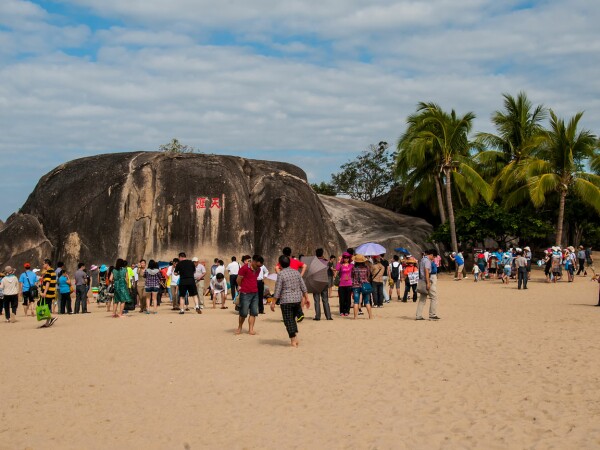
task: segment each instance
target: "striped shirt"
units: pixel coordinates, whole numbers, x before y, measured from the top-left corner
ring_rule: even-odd
[[[45,271],[43,278],[43,291],[41,292],[46,292],[45,298],[52,299],[56,298],[56,290],[57,278],[54,269],[50,268]],[[47,291],[46,289],[46,285],[48,285]]]

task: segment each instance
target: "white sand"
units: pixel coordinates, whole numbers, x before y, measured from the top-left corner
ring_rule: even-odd
[[[90,315],[61,317],[52,329],[38,329],[36,320],[19,315],[17,324],[0,324],[2,348],[0,448],[46,449],[51,448],[145,448],[176,449],[193,448],[395,448],[572,449],[600,447],[600,346],[598,339],[600,309],[590,306],[597,302],[598,285],[578,276],[575,283],[544,284],[537,271],[528,291],[516,291],[516,283],[453,281],[446,275],[439,280],[441,322],[414,321],[416,304],[395,302],[375,311],[375,319],[354,321],[337,316],[337,298],[333,298],[334,321],[312,322],[312,309],[300,327],[301,348],[292,350],[278,311],[258,317],[257,336],[233,336],[237,320],[232,309],[180,316],[165,305],[157,316],[134,313],[122,319],[111,319],[103,309],[92,304]]]

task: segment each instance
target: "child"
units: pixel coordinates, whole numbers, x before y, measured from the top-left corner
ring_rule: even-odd
[[[476,263],[473,267],[472,272],[474,275],[474,282],[478,282],[479,276],[479,275],[481,271],[478,265]]]
[[[218,296],[221,300],[221,309],[225,309],[229,308],[225,306],[225,302],[227,297],[227,284],[224,279],[224,275],[221,273],[217,273],[216,276],[211,279],[210,284],[210,288],[212,295],[213,310],[214,308],[215,310]]]
[[[503,268],[503,271],[501,276],[502,282],[508,284],[510,280],[511,272],[511,265],[509,264],[505,264]]]

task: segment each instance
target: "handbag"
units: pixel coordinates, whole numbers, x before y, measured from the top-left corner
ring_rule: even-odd
[[[52,317],[50,309],[45,300],[43,304],[39,304],[36,308],[36,313],[37,319],[38,321],[50,319]]]
[[[335,277],[333,281],[333,284],[338,287],[339,287],[340,281],[340,277],[339,272]]]
[[[74,288],[72,284],[70,284],[69,287],[70,293],[73,293],[74,292]]]
[[[428,295],[429,293],[428,289],[427,291],[426,281],[422,279],[419,279],[417,285],[417,291],[419,294]]]
[[[372,286],[370,283],[366,282],[364,284],[363,282],[361,288],[362,294],[367,295],[371,294],[373,291]]]

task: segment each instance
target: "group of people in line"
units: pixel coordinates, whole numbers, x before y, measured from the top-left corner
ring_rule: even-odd
[[[271,276],[260,255],[243,255],[239,263],[234,255],[227,267],[222,259],[216,258],[208,272],[197,256],[189,260],[184,251],[162,268],[154,258],[148,262],[144,259],[133,265],[120,258],[111,266],[92,266],[90,271],[97,272],[98,303],[104,303],[115,319],[139,307],[139,313],[157,314],[163,296],[168,295],[172,309],[183,315],[192,307],[197,314],[202,314],[205,297],[210,297],[213,309],[228,309],[227,300],[230,296],[239,316],[236,334],[240,334],[247,318],[249,335],[255,335],[256,316],[265,313],[265,303],[269,303],[272,310],[279,304],[292,347],[298,346],[298,323],[304,319],[304,309],[311,307],[304,278],[307,267],[301,256],[294,258],[290,247],[285,247]],[[426,301],[430,300],[428,319],[437,321],[437,274],[441,267],[441,257],[434,248],[423,253],[419,261],[411,255],[395,255],[389,260],[383,255],[356,255],[351,247],[339,257],[332,255],[325,260],[323,248],[315,250],[315,257],[327,268],[328,282],[321,292],[312,292],[315,314],[313,320],[320,321],[322,311],[326,320],[333,320],[329,299],[333,298],[333,288],[337,286],[340,316],[356,319],[366,311],[369,319],[373,317],[372,308],[381,308],[392,300],[395,292],[398,301],[407,302],[412,295],[412,302],[418,302],[415,320],[424,320],[423,311]],[[6,266],[4,274],[0,274],[0,295],[7,322],[14,322],[17,311],[19,293],[22,297],[24,316],[35,316],[37,305],[46,304],[53,314],[88,314],[88,296],[92,282],[85,263],[80,262],[72,278],[62,262],[54,269],[50,260],[45,259],[41,271],[26,263],[18,279],[14,267]],[[531,270],[532,253],[529,247],[493,251],[475,251],[473,273],[475,282],[495,278],[507,283],[516,276],[519,289],[526,289]],[[576,274],[585,276],[593,262],[590,250],[580,246],[577,253],[573,247],[547,249],[538,264],[545,265],[546,281],[555,282],[561,279],[563,267],[570,283]],[[466,279],[462,252],[453,252],[449,258],[455,262],[455,281]],[[276,279],[274,293],[270,292],[264,281],[268,278]],[[57,317],[49,317],[41,327],[51,327]],[[74,310],[71,303],[73,292],[76,297]]]

